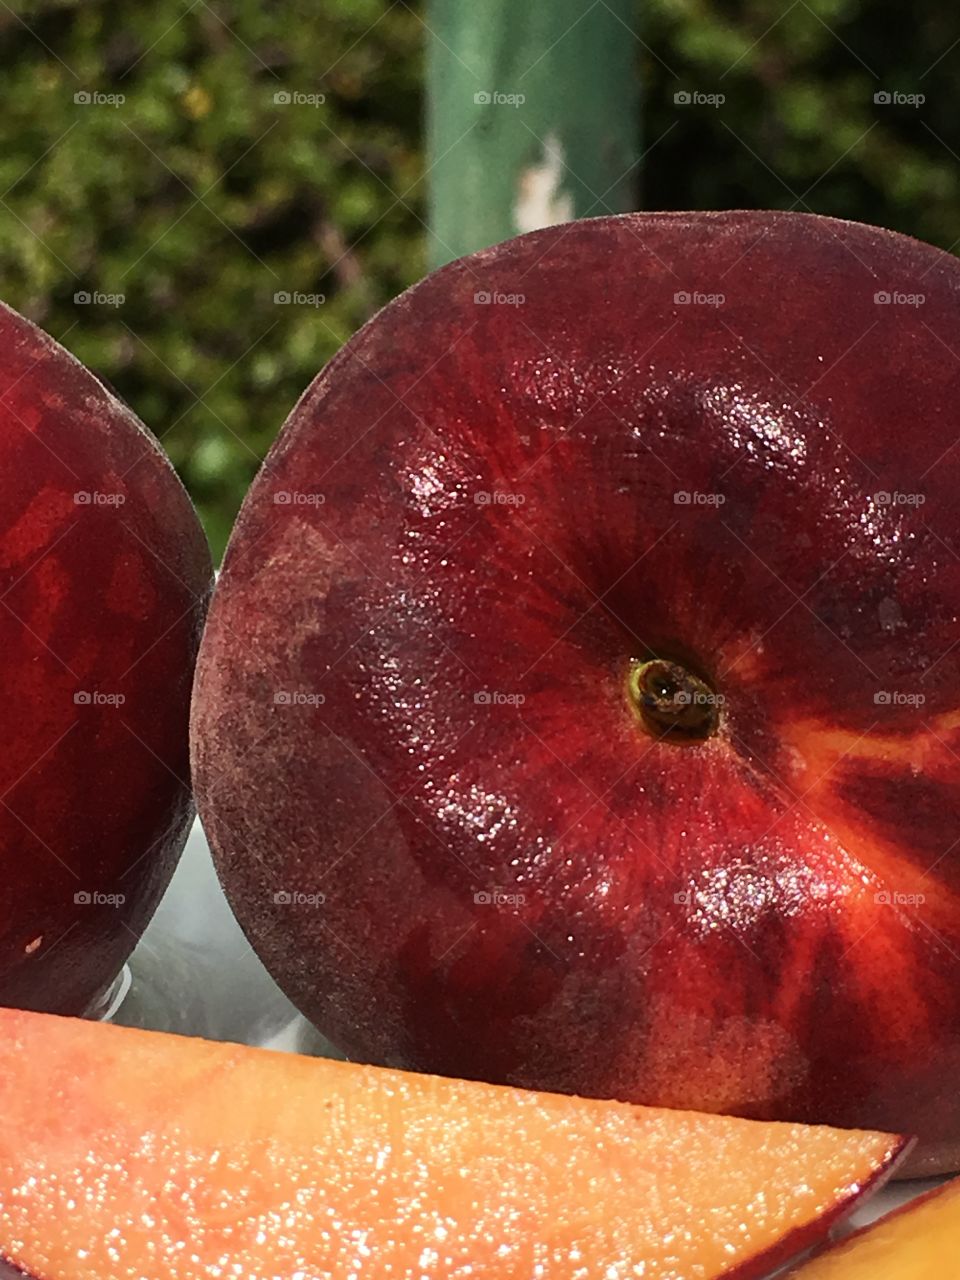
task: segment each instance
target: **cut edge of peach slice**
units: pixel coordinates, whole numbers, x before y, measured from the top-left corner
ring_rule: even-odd
[[[780,1270],[805,1253],[808,1257],[834,1247],[831,1241],[832,1234],[858,1209],[881,1190],[891,1179],[899,1176],[898,1171],[908,1159],[917,1142],[914,1136],[899,1137],[899,1145],[893,1148],[885,1162],[866,1180],[851,1190],[847,1198],[839,1201],[834,1208],[818,1219],[815,1226],[819,1238],[815,1241],[808,1240],[814,1224],[799,1226],[783,1237],[767,1250],[759,1253],[721,1274],[723,1280],[755,1280]]]
[[[954,1177],[902,1204],[887,1214],[838,1240],[826,1242],[789,1271],[785,1280],[869,1280],[882,1275],[883,1280],[917,1280],[933,1274],[932,1267],[955,1264],[960,1251],[960,1177]],[[933,1225],[953,1214],[946,1233],[948,1241],[944,1257],[933,1252],[917,1266],[917,1253],[920,1237],[930,1249],[934,1236]],[[897,1264],[906,1260],[909,1270],[898,1270]],[[945,1278],[947,1271],[939,1271]]]

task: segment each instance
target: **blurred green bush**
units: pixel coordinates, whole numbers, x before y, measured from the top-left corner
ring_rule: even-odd
[[[0,9],[3,111],[0,115],[0,296],[42,325],[113,385],[162,439],[200,508],[215,550],[220,552],[248,483],[291,406],[316,372],[370,313],[421,275],[426,267],[420,118],[425,30],[420,9],[389,0],[160,0],[143,7],[111,0],[36,0]],[[769,207],[811,209],[891,226],[952,249],[960,208],[960,137],[948,94],[960,61],[956,11],[941,0],[916,11],[888,0],[757,0],[718,7],[701,0],[652,0],[638,4],[636,54],[647,105],[639,127],[649,153],[637,202],[647,208]],[[676,103],[683,90],[725,95],[720,106]],[[921,105],[875,101],[882,94],[923,94]]]
[[[411,10],[373,0],[344,0],[332,6],[233,0],[226,5],[170,0],[139,6],[107,0],[42,0],[13,14],[0,6],[4,72],[0,129],[0,296],[43,326],[112,384],[163,441],[197,503],[216,551],[220,551],[249,482],[287,413],[310,379],[369,314],[424,272],[419,153],[422,26]],[[122,305],[75,302],[76,294],[124,295]],[[322,305],[274,298],[324,295]],[[122,94],[122,104],[95,100]]]

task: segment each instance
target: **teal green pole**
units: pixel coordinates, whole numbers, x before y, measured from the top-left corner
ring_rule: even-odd
[[[434,266],[519,233],[557,222],[635,208],[638,155],[638,93],[635,0],[428,0],[427,143],[430,258]]]

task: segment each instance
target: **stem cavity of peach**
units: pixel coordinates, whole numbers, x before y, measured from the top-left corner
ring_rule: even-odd
[[[706,681],[682,665],[666,659],[654,659],[632,662],[628,677],[628,696],[632,706],[646,729],[656,737],[677,742],[693,742],[703,740],[713,735],[719,727],[719,705],[721,700]]]

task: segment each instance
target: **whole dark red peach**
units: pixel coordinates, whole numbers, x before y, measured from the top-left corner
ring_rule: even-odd
[[[960,263],[936,249],[884,230],[796,213],[628,214],[542,230],[446,266],[389,306],[347,345],[296,407],[242,510],[202,646],[193,728],[199,803],[225,887],[242,925],[285,992],[350,1056],[439,1072],[645,1103],[919,1133],[917,1168],[955,1167],[960,1139]]]

